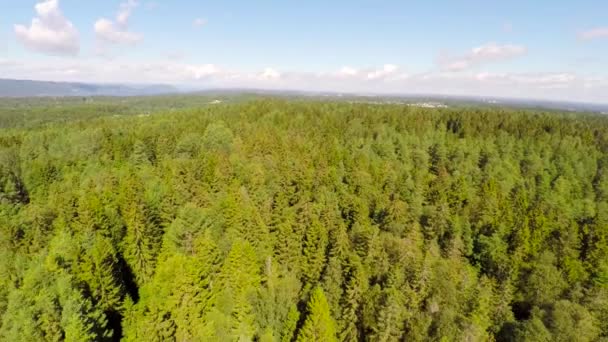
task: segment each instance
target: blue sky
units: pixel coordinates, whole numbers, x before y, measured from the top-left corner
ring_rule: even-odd
[[[0,77],[95,82],[167,83],[196,88],[223,87],[245,87],[379,93],[422,93],[542,98],[600,102],[608,101],[608,54],[608,2],[599,0],[565,1],[531,0],[501,1],[462,0],[428,1],[246,1],[42,0],[0,0]]]

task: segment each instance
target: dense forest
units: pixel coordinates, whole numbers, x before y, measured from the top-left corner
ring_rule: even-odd
[[[213,105],[200,105],[149,114],[115,115],[116,106],[109,99],[101,104],[72,104],[48,109],[8,105],[0,136],[0,341],[455,341],[608,341],[608,118],[597,115],[555,113],[487,107],[426,109],[402,105],[260,99]]]

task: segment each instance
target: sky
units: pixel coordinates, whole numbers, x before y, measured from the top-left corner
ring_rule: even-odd
[[[246,88],[343,92],[373,94],[423,94],[487,96],[608,103],[608,0],[513,0],[509,1],[455,0],[404,1],[362,0],[255,1],[133,0],[0,0],[0,78],[106,83],[169,84],[187,89]]]

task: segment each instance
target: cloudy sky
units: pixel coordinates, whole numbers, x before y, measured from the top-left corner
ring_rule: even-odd
[[[379,93],[473,95],[567,100],[608,103],[608,2],[604,0],[522,0],[500,1],[464,0],[405,1],[361,0],[304,1],[266,0],[255,1],[133,0],[0,0],[0,78],[95,82],[166,83],[190,88],[241,87]]]

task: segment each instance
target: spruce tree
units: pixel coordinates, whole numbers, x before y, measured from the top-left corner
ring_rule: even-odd
[[[311,293],[307,306],[307,311],[306,318],[301,329],[299,330],[297,340],[299,342],[327,342],[338,341],[336,334],[336,325],[331,315],[329,307],[323,291],[320,287],[316,287]]]

